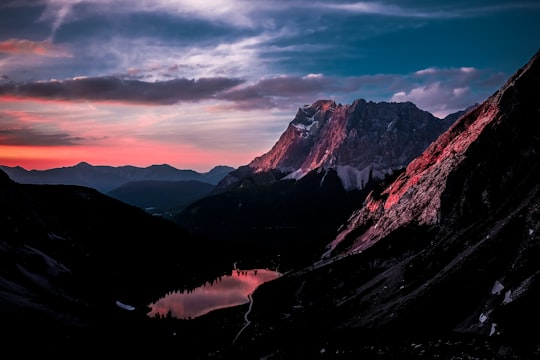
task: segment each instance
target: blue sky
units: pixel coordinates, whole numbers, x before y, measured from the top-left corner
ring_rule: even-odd
[[[0,164],[33,168],[69,166],[83,160],[95,165],[130,165],[143,166],[166,163],[176,167],[206,171],[216,165],[241,166],[269,150],[292,119],[298,107],[324,98],[347,104],[358,98],[375,101],[410,101],[440,117],[465,108],[488,97],[540,49],[540,3],[536,1],[329,1],[149,0],[143,1],[113,0],[4,0],[0,6]]]

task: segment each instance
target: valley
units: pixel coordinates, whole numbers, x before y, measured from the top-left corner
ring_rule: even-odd
[[[346,106],[325,99],[301,108],[271,151],[238,168],[222,167],[214,182],[166,216],[149,214],[144,205],[129,204],[86,185],[19,182],[0,170],[0,281],[3,348],[24,355],[136,355],[145,352],[159,357],[172,354],[191,359],[369,358],[532,359],[540,357],[539,329],[540,271],[537,261],[540,250],[540,53],[536,54],[487,100],[442,120],[409,103],[377,103],[360,100]],[[153,183],[164,191],[186,186],[186,182]],[[99,170],[87,164],[78,164],[88,174]],[[99,177],[99,184],[109,183],[110,178]],[[164,165],[161,170],[177,172]]]

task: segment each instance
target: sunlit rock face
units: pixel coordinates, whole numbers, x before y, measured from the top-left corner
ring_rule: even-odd
[[[412,322],[427,329],[467,333],[516,341],[538,341],[538,329],[531,330],[540,319],[536,310],[540,295],[540,268],[537,260],[540,253],[540,53],[538,53],[501,88],[476,109],[461,118],[443,134],[392,183],[378,191],[373,191],[366,199],[363,206],[350,219],[347,227],[336,237],[325,256],[356,254],[357,267],[367,269],[379,268],[378,273],[367,281],[358,282],[354,295],[340,302],[343,309],[355,314],[348,317],[352,327],[403,330]]]
[[[240,180],[247,175],[277,171],[284,175],[285,179],[299,179],[315,169],[327,169],[331,168],[336,170],[346,190],[361,189],[372,179],[381,179],[406,165],[417,156],[439,135],[448,128],[455,117],[450,116],[446,119],[440,119],[425,111],[420,110],[413,103],[375,103],[359,99],[348,105],[338,104],[330,100],[321,100],[299,109],[296,115],[278,141],[269,152],[255,159],[241,171],[232,172],[221,184],[224,187]]]
[[[540,105],[538,71],[538,60],[535,56],[526,66],[515,74],[505,85],[482,104],[459,119],[418,157],[412,161],[398,178],[384,190],[372,192],[361,209],[351,216],[347,229],[340,233],[329,248],[334,248],[347,238],[349,252],[360,251],[399,228],[408,224],[434,226],[444,225],[449,222],[469,223],[480,217],[498,210],[512,194],[519,192],[526,181],[529,188],[538,178],[530,179],[538,165],[538,151],[540,147],[538,137],[539,109]],[[356,228],[367,229],[360,234],[353,234]]]

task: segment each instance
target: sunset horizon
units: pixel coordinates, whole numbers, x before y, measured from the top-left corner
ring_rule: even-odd
[[[410,102],[440,118],[485,100],[538,49],[540,5],[532,2],[459,2],[439,7],[422,1],[392,2],[274,2],[216,1],[205,2],[152,0],[142,3],[101,0],[78,1],[44,0],[35,2],[9,1],[0,6],[0,165],[19,166],[29,170],[71,166],[83,161],[95,165],[144,167],[160,163],[203,172],[220,165],[239,167],[270,150],[300,107],[325,98],[347,105],[358,99],[377,102]]]

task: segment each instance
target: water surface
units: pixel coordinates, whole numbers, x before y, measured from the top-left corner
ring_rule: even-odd
[[[169,315],[177,318],[184,319],[194,318],[215,310],[245,304],[250,301],[248,295],[254,292],[257,287],[265,282],[273,280],[279,277],[280,273],[266,269],[251,269],[249,270],[233,270],[230,275],[223,276],[217,279],[191,291],[176,291],[168,294],[148,306],[152,309],[147,315],[151,317]]]

